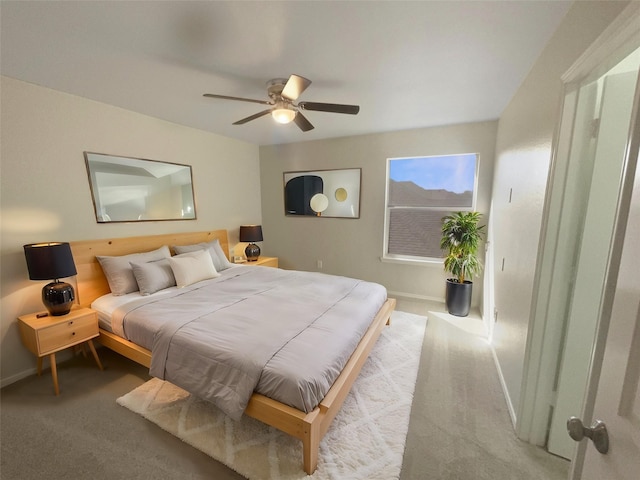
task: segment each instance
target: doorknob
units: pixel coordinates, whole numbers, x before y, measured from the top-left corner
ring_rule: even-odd
[[[579,442],[586,437],[592,440],[597,451],[602,454],[608,453],[609,445],[609,441],[608,432],[605,423],[599,420],[595,420],[591,427],[585,427],[581,419],[571,416],[567,422],[567,429],[569,434],[572,439]]]

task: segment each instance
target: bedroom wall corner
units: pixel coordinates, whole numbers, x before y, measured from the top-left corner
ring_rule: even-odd
[[[481,122],[296,143],[291,144],[260,147],[263,228],[268,246],[268,254],[280,257],[280,266],[302,270],[317,271],[317,259],[322,261],[322,271],[326,273],[349,276],[377,282],[385,286],[392,295],[444,302],[446,276],[441,263],[419,265],[382,262],[383,247],[387,158],[476,152],[480,154],[477,208],[488,219],[493,171],[497,121]],[[362,168],[360,210],[360,219],[286,216],[284,212],[284,190],[283,173],[289,171],[336,169],[342,168]],[[474,282],[473,305],[478,308],[482,301],[482,277]]]
[[[3,386],[35,372],[35,359],[21,343],[16,318],[20,315],[41,310],[40,291],[45,282],[29,281],[21,245],[44,241],[71,241],[228,228],[231,246],[238,242],[238,228],[241,223],[261,223],[259,154],[257,146],[151,117],[2,76],[0,88],[1,175],[0,180],[0,293],[1,297],[0,346],[0,381]],[[131,223],[96,224],[83,155],[83,150],[192,165],[197,215],[197,220]]]

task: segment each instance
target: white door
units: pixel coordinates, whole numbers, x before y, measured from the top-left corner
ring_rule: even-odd
[[[566,421],[569,416],[578,416],[582,410],[582,405],[587,389],[591,351],[588,347],[594,344],[602,304],[611,243],[613,235],[630,124],[639,64],[630,62],[631,71],[618,73],[616,69],[603,75],[598,81],[587,85],[581,89],[581,97],[585,90],[589,92],[597,85],[601,93],[599,101],[594,104],[596,111],[590,113],[585,109],[586,117],[594,120],[594,132],[595,146],[579,148],[579,164],[591,163],[591,167],[587,169],[589,185],[576,181],[576,200],[587,194],[583,220],[582,238],[578,245],[579,256],[576,269],[566,334],[566,339],[558,383],[557,399],[551,423],[547,447],[550,452],[569,459],[575,447],[566,432]],[[593,149],[595,153],[592,162],[584,162],[589,157],[585,152]],[[581,209],[578,205],[572,205],[577,212]],[[587,103],[592,104],[591,95]]]
[[[584,438],[577,446],[573,460],[571,478],[575,480],[628,480],[640,478],[640,247],[640,170],[637,166],[640,140],[640,112],[636,112],[635,137],[629,145],[627,186],[623,187],[619,217],[608,276],[602,314],[598,330],[598,339],[594,350],[589,389],[583,414],[587,426],[597,419],[604,422],[608,431],[609,447],[607,454],[599,453],[591,442]]]

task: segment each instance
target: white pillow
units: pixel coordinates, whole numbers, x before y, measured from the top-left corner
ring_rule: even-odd
[[[219,272],[234,266],[233,264],[229,262],[221,247],[218,238],[210,242],[202,242],[197,244],[177,246],[172,246],[172,247],[176,254],[181,254],[191,252],[198,250],[208,250],[212,258],[212,260],[217,272]]]
[[[168,259],[175,277],[176,282],[178,289],[200,281],[221,276],[217,272],[213,264],[212,258],[207,250],[200,250],[196,251],[177,255]]]

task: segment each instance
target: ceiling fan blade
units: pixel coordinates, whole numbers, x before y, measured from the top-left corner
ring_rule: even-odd
[[[273,103],[263,100],[257,100],[239,97],[227,96],[224,95],[210,94],[207,93],[202,95],[205,97],[216,98],[230,100],[241,101],[261,104],[268,105],[272,105]]]
[[[281,95],[286,98],[290,100],[296,100],[302,93],[312,82],[306,78],[293,74],[289,78],[282,91]]]
[[[294,119],[294,121],[299,128],[304,132],[314,129],[314,127],[300,111],[298,111]]]
[[[358,114],[360,107],[356,105],[335,104],[329,103],[305,102],[300,102],[297,107],[311,111],[318,111],[334,113],[338,113],[355,115]]]
[[[258,113],[242,119],[233,123],[233,125],[241,125],[253,120],[261,117],[270,113],[271,113],[272,109],[268,109]]]

